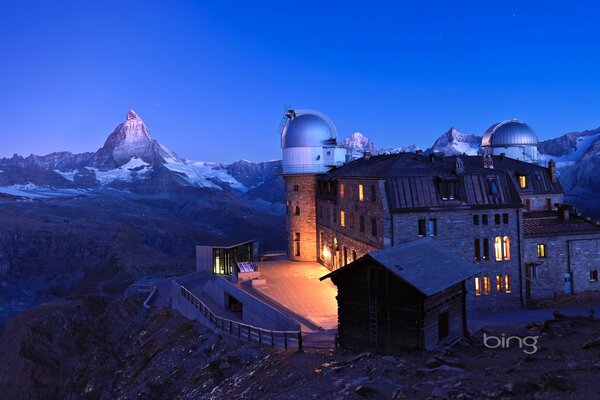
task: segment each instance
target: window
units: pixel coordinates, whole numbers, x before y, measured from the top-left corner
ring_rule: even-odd
[[[493,196],[498,196],[499,194],[498,187],[496,181],[493,179],[492,179],[488,181],[489,194]]]
[[[332,217],[334,225],[336,222],[337,224],[337,213],[335,209],[333,209]]]
[[[598,270],[596,269],[590,271],[590,281],[593,282],[597,282],[598,280]]]
[[[512,283],[511,276],[509,275],[505,275],[505,292],[507,293],[511,293],[512,291]]]
[[[479,215],[473,215],[473,224],[477,226],[479,225]]]
[[[448,337],[449,333],[449,311],[450,310],[446,309],[444,310],[440,310],[438,314],[438,336],[440,341]]]
[[[356,251],[353,250],[352,253],[352,261],[356,261],[357,259],[357,255]]]
[[[530,274],[530,278],[533,279],[537,279],[538,277],[538,266],[536,265],[530,265],[529,270]]]
[[[437,219],[429,219],[427,226],[427,235],[430,236],[436,236],[437,234]]]
[[[480,244],[480,240],[478,239],[474,239],[474,260],[476,261],[480,261],[481,259]]]
[[[503,254],[504,260],[510,260],[510,240],[508,236],[504,236],[503,241]]]
[[[359,218],[359,230],[360,232],[364,232],[365,230],[365,218],[362,214]]]
[[[359,184],[358,187],[358,198],[360,202],[363,202],[364,200],[364,186],[363,184]]]
[[[495,223],[496,225],[500,225],[501,218],[500,220],[500,214],[495,214],[494,217]]]
[[[370,196],[371,202],[376,202],[376,197],[377,199],[376,192],[376,187],[375,185],[371,185],[370,190],[371,191]]]
[[[528,211],[532,210],[531,209],[531,200],[529,199],[525,199],[525,209]]]
[[[352,213],[348,213],[348,226],[350,229],[354,229],[354,214]]]
[[[345,211],[341,210],[343,211],[340,211],[340,226],[344,227],[346,226],[345,221]]]
[[[539,258],[545,258],[547,257],[546,246],[545,244],[538,244],[537,247],[537,253]]]
[[[502,238],[500,237],[496,237],[495,240],[495,257],[496,261],[501,261],[502,259]]]
[[[484,238],[483,241],[483,260],[488,260],[490,259],[489,248],[489,242],[488,238]]]
[[[504,213],[503,216],[503,224],[509,224],[509,215],[508,213]]]
[[[301,207],[297,206],[296,205],[294,215],[299,216],[300,214],[300,208]]]
[[[526,188],[527,186],[527,177],[523,175],[519,175],[518,180],[519,178],[519,184],[520,188]]]
[[[348,263],[348,250],[346,246],[343,246],[343,265],[349,264]]]
[[[477,276],[476,278],[475,276],[475,292],[476,296],[480,296],[482,293],[481,277]]]
[[[345,188],[343,183],[339,183],[339,196],[340,198],[344,198],[345,192]]]
[[[319,258],[324,259],[325,257],[325,246],[324,237],[324,233],[321,231],[319,234],[319,244],[321,257]]]
[[[490,293],[490,277],[488,276],[484,276],[483,279],[483,287],[485,295],[489,295]]]
[[[371,221],[371,235],[373,236],[377,236],[377,220],[374,218],[372,218]]]
[[[295,191],[299,191],[299,184],[298,186],[297,184],[293,186],[293,190]]]
[[[354,199],[354,192],[353,188],[354,189],[352,184],[348,184],[348,189],[349,197],[351,200]]]
[[[425,236],[427,227],[426,226],[426,219],[419,219],[418,222],[418,235],[421,237]]]
[[[502,292],[503,290],[503,276],[501,275],[496,275],[496,286],[497,292]]]
[[[508,236],[501,237],[499,236],[495,238],[495,257],[496,261],[510,260],[510,240]]]
[[[300,255],[300,233],[296,232],[294,236],[294,252],[295,256],[299,257]]]
[[[485,214],[483,215],[482,216],[482,224],[484,225],[488,225],[488,216],[489,215]]]
[[[553,208],[552,203],[552,199],[550,198],[546,198],[545,203],[546,210],[552,210]]]
[[[454,200],[456,195],[456,183],[454,182],[440,182],[439,188],[440,190],[440,194],[442,198],[442,200]]]

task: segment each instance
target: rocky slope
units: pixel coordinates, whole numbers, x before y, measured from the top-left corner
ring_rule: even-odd
[[[484,329],[482,333],[443,352],[416,352],[393,355],[385,355],[325,349],[306,349],[305,353],[273,351],[217,334],[166,309],[146,311],[141,307],[142,297],[123,298],[103,295],[86,295],[56,301],[25,312],[10,322],[8,332],[0,341],[0,364],[11,368],[0,368],[0,389],[4,398],[17,399],[300,399],[429,399],[433,398],[480,399],[508,398],[558,400],[595,398],[600,388],[597,375],[600,370],[599,345],[600,321],[586,318],[568,318],[560,316],[543,324],[511,325]],[[526,354],[533,349],[514,346],[504,350],[485,348],[481,335],[498,335],[502,332],[508,335],[533,335],[539,337],[537,352]]]

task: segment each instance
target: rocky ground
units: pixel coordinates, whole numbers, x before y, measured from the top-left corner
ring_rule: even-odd
[[[63,299],[30,309],[11,320],[0,343],[0,389],[4,398],[23,399],[321,399],[373,398],[420,399],[437,398],[478,399],[597,399],[600,394],[600,319],[568,318],[558,315],[546,323],[485,329],[469,341],[464,341],[445,351],[386,355],[326,349],[308,349],[303,353],[275,351],[221,336],[167,309],[144,310],[141,306],[142,296],[125,298],[105,295],[87,295]],[[537,353],[530,346],[490,349],[483,345],[483,333],[487,335],[538,336]]]

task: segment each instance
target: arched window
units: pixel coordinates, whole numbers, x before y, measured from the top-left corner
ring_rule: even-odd
[[[294,215],[299,216],[300,214],[300,207],[298,206],[295,207],[295,211]]]
[[[495,251],[495,257],[496,261],[501,261],[502,259],[502,238],[499,236],[495,238],[495,243],[494,247]]]

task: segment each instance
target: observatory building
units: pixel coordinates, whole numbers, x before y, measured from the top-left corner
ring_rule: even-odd
[[[507,157],[518,160],[533,163],[538,162],[538,152],[537,148],[538,142],[537,137],[533,129],[523,122],[516,119],[510,119],[490,126],[485,133],[482,140],[482,147],[485,155],[491,156],[504,154]]]
[[[289,259],[296,261],[316,261],[332,271],[344,268],[375,252],[400,246],[410,241],[432,238],[433,242],[475,265],[479,272],[465,282],[467,312],[474,313],[523,307],[531,300],[588,290],[600,290],[597,265],[592,261],[600,258],[600,225],[582,216],[573,207],[564,204],[564,191],[558,179],[554,160],[546,166],[538,165],[537,136],[528,125],[518,120],[509,120],[492,125],[483,136],[484,156],[445,156],[441,154],[408,153],[375,155],[366,152],[362,158],[344,163],[346,150],[337,146],[335,127],[328,117],[315,111],[290,111],[286,113],[281,136],[283,155],[282,175],[285,181],[287,238]],[[444,281],[446,275],[441,268],[437,278]],[[423,253],[423,265],[429,265]],[[397,263],[402,266],[402,256]]]

